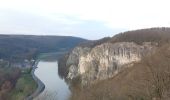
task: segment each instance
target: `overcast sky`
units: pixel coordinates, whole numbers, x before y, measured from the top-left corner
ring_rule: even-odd
[[[107,36],[112,36],[120,32],[123,32],[127,30],[131,30],[138,29],[154,27],[170,27],[170,4],[169,0],[0,0],[0,34],[23,34],[46,35],[61,35],[82,37],[88,39],[98,39]]]

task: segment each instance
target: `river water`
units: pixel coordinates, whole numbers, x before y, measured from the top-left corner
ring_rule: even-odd
[[[35,75],[44,83],[45,87],[44,91],[35,99],[37,100],[68,100],[70,93],[69,87],[68,86],[64,80],[59,77],[58,72],[58,62],[56,61],[41,61],[43,60],[39,61],[38,65],[36,66],[38,67],[35,71]]]

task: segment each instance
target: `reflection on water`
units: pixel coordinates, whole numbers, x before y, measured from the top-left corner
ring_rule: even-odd
[[[63,79],[61,79],[58,75],[58,62],[56,61],[39,61],[38,65],[36,66],[39,67],[35,70],[35,74],[45,85],[45,89],[37,98],[40,100],[67,100],[70,94],[69,88],[68,86]]]

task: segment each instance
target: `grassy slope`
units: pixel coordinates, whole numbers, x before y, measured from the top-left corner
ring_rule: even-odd
[[[23,72],[22,74],[18,80],[14,89],[10,92],[9,99],[10,100],[22,100],[29,95],[35,91],[37,87],[37,85],[33,79],[32,78],[31,73],[30,75],[30,70],[26,69],[28,70],[25,70],[24,74]]]

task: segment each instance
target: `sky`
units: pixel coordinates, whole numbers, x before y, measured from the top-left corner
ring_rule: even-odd
[[[146,28],[157,27],[170,27],[170,14],[169,12],[170,8],[169,3],[170,5],[170,0],[0,0],[0,34],[15,34],[38,35],[56,35],[73,36],[80,37],[92,40],[115,35],[115,34],[129,30],[133,30]]]

